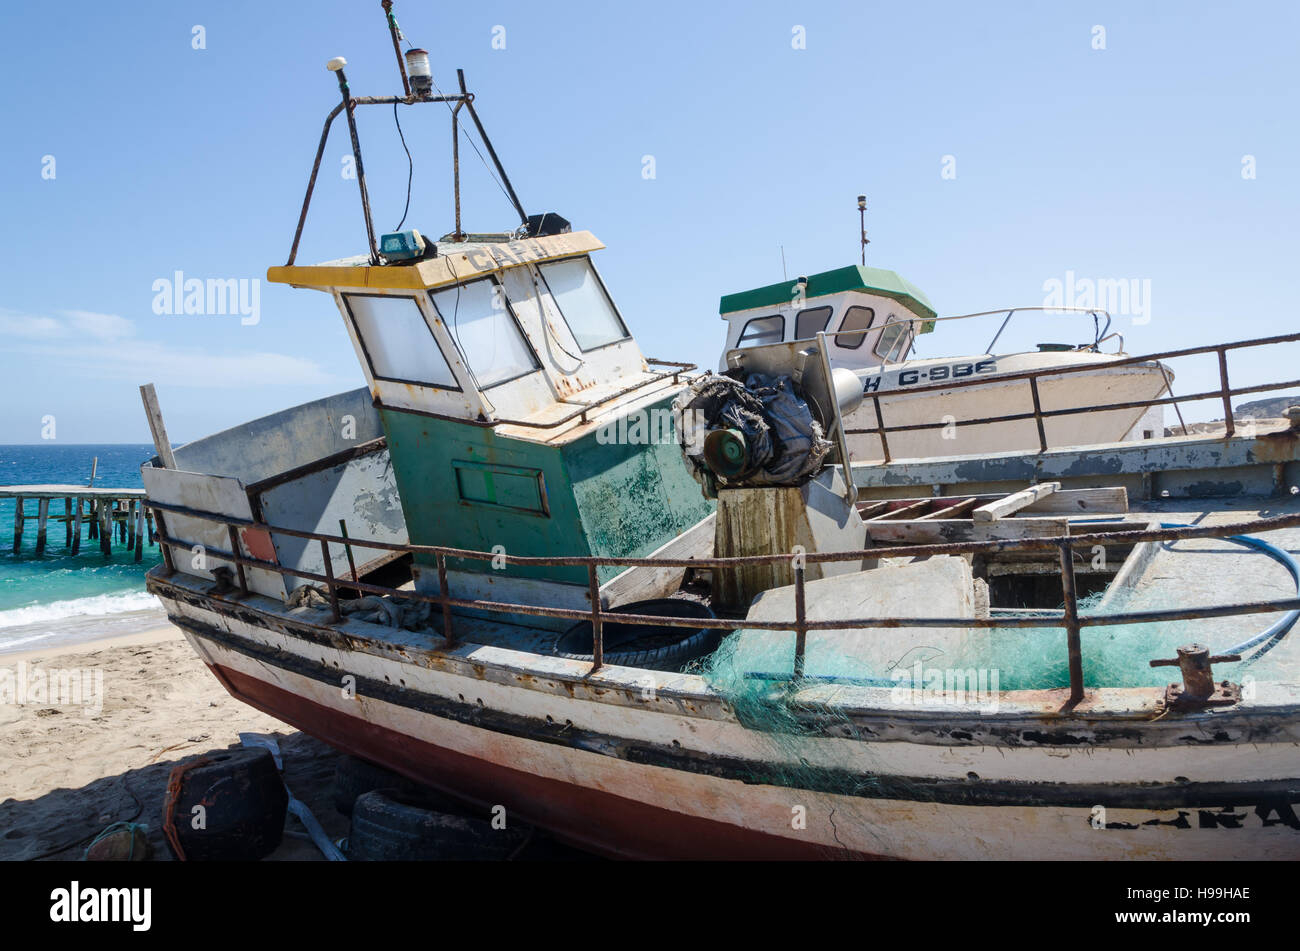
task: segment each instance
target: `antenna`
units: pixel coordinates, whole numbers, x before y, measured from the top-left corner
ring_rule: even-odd
[[[381,5],[385,12],[402,81],[404,92],[408,98],[411,94],[411,88],[400,47],[400,42],[404,37],[392,11],[392,0],[381,0]]]
[[[860,215],[861,264],[865,266],[865,256],[866,246],[870,243],[865,228],[866,195],[857,195],[857,205]]]
[[[786,268],[786,262],[783,245],[780,248],[783,270],[783,280],[788,280],[788,276]]]

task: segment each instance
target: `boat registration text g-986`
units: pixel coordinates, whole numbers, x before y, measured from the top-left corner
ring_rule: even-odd
[[[897,375],[897,386],[908,386],[920,383],[935,383],[966,378],[976,375],[995,372],[997,367],[996,357],[976,362],[963,362],[932,366],[926,369],[901,370]],[[877,376],[864,378],[864,392],[878,391],[883,377]]]

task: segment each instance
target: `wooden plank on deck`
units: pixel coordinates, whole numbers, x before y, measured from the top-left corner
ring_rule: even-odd
[[[973,513],[973,519],[977,522],[990,522],[1008,516],[1053,493],[1060,488],[1060,482],[1046,482],[1033,485],[1025,489],[976,508]]]
[[[881,520],[868,522],[868,533],[873,543],[888,545],[914,545],[997,540],[1017,540],[1028,538],[1066,536],[1069,531],[1068,518],[1035,518],[1000,519],[992,522],[975,522],[965,519],[947,519]]]

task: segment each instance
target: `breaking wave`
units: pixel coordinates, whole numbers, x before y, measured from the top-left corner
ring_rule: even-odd
[[[0,612],[0,629],[24,627],[79,617],[110,615],[158,609],[162,606],[154,595],[140,591],[118,594],[105,594],[20,607]]]

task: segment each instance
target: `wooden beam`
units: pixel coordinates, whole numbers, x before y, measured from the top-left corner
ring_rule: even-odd
[[[1059,490],[1035,502],[1024,509],[1025,513],[1061,514],[1086,513],[1122,514],[1129,511],[1127,491],[1124,487],[1104,487],[1081,489]]]
[[[921,520],[947,519],[956,518],[971,508],[975,507],[980,501],[977,497],[972,497],[943,507],[937,507],[931,512],[920,517]]]
[[[13,552],[16,556],[20,552],[24,522],[24,501],[22,497],[18,497],[15,502],[15,512],[13,538]]]
[[[879,520],[868,523],[868,533],[872,542],[878,545],[913,545],[998,540],[1018,540],[1026,538],[1066,536],[1069,532],[1069,524],[1066,518],[1018,518],[991,522],[975,522],[964,519],[949,519]]]
[[[71,497],[64,497],[64,517],[63,519],[65,527],[65,548],[71,548],[72,538],[72,518],[71,511],[72,501]]]
[[[72,538],[72,553],[74,556],[79,554],[82,534],[83,510],[83,500],[79,495],[75,500],[74,528]]]
[[[926,498],[888,510],[867,521],[894,520],[902,516],[915,514],[927,508],[933,503],[932,499]]]
[[[111,502],[106,499],[101,499],[98,508],[98,530],[101,553],[107,557],[111,557],[112,551],[112,538],[113,526],[111,512]]]
[[[859,516],[864,520],[888,509],[890,503],[889,499],[881,501],[859,503],[858,508]]]
[[[171,469],[178,468],[166,432],[154,385],[150,383],[140,386],[140,392],[152,434],[155,447],[159,457],[165,467]]]
[[[990,522],[1010,515],[1053,493],[1060,488],[1060,482],[1047,482],[1033,485],[1025,489],[976,508],[972,514],[975,522]]]
[[[49,498],[41,498],[38,502],[38,519],[36,549],[36,554],[38,558],[43,555],[46,547],[49,510]]]
[[[135,519],[133,531],[134,539],[134,561],[139,564],[143,559],[144,537],[144,505],[141,501],[135,508]]]

